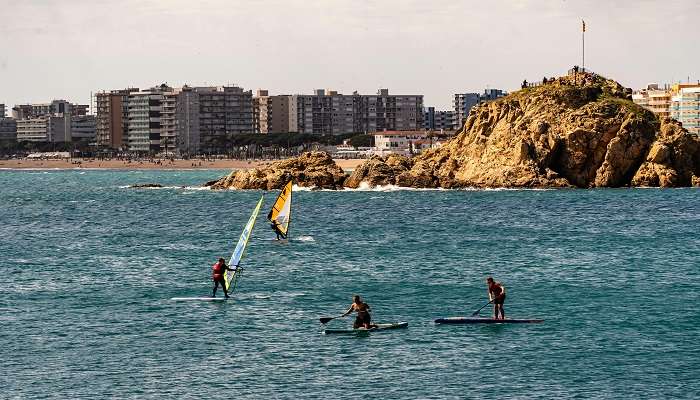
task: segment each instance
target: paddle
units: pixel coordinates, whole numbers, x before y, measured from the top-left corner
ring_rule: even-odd
[[[492,300],[485,304],[477,310],[471,315],[472,317],[478,315],[482,309],[492,303],[495,299],[492,299]]]
[[[345,317],[345,315],[339,315],[341,316],[329,317],[323,317],[319,318],[321,324],[325,324],[329,322],[334,319],[339,318]]]

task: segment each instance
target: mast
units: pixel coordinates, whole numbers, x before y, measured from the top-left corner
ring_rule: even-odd
[[[584,20],[582,20],[582,71],[585,72],[585,37],[586,25]]]

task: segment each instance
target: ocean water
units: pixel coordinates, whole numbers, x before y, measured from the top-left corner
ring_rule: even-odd
[[[700,287],[700,191],[696,189],[655,190],[650,189],[520,191],[299,191],[294,193],[292,240],[277,244],[264,218],[277,192],[196,190],[179,186],[197,185],[221,175],[226,171],[6,171],[0,171],[0,350],[0,398],[380,398],[480,398],[533,399],[660,398],[692,399],[700,397],[700,325],[697,301]],[[210,266],[219,256],[228,257],[260,194],[266,199],[243,265],[245,269],[233,301],[222,303],[173,302],[170,297],[210,295]],[[354,336],[321,335],[318,317],[340,315],[349,305],[353,294],[361,294],[373,308],[374,321],[408,321],[409,329]],[[484,279],[490,274],[507,287],[506,314],[514,318],[545,318],[545,323],[507,326],[435,326],[434,318],[470,314],[487,301]],[[166,184],[166,189],[127,189],[126,185],[150,182]],[[351,318],[330,322],[330,327],[349,327]]]

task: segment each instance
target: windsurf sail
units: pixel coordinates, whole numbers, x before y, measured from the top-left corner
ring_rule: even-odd
[[[271,210],[268,214],[268,219],[271,223],[276,225],[277,229],[283,238],[287,238],[289,234],[289,227],[291,215],[292,189],[292,181],[290,180],[282,189]]]
[[[248,242],[252,232],[264,198],[261,196],[240,237],[228,264],[233,271],[226,271],[226,289],[231,293],[236,287],[237,281],[241,272],[240,263],[245,251]]]

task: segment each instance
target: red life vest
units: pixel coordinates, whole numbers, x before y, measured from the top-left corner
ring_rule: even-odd
[[[222,279],[223,267],[220,262],[217,261],[212,267],[212,279],[215,281]]]

